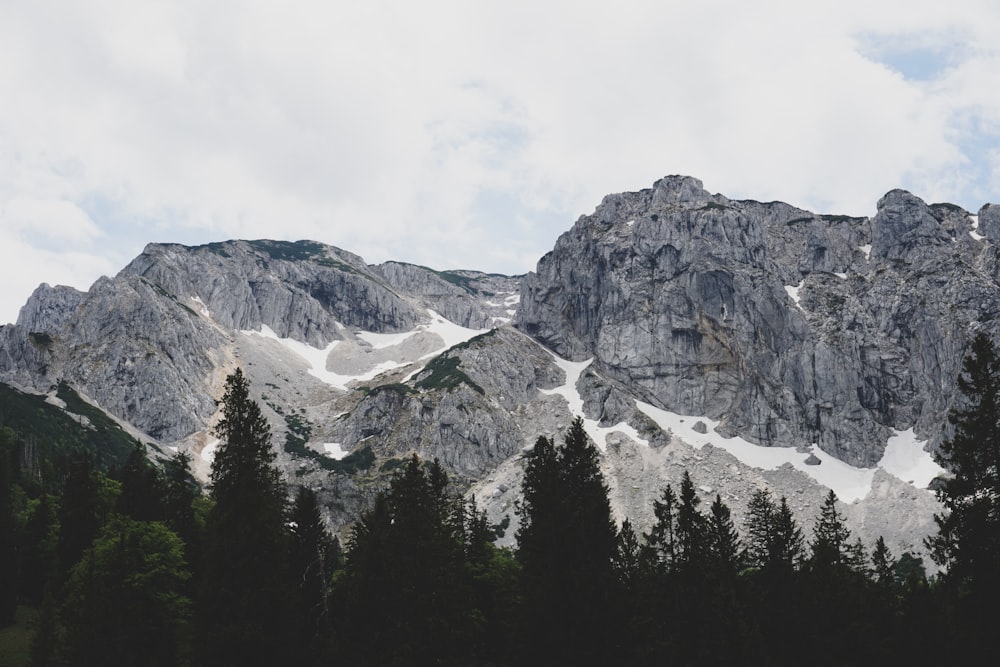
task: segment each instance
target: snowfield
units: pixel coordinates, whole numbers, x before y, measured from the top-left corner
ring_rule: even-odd
[[[918,488],[926,488],[935,477],[944,472],[924,449],[926,442],[917,439],[912,430],[897,432],[889,438],[882,460],[873,468],[858,468],[839,460],[823,451],[813,443],[800,448],[759,446],[739,437],[725,437],[716,432],[718,421],[702,416],[677,414],[637,400],[636,407],[654,421],[661,429],[697,449],[710,445],[725,450],[747,466],[764,470],[774,470],[789,464],[818,483],[833,490],[841,501],[848,503],[864,498],[871,490],[875,473],[878,468]],[[576,388],[580,376],[593,360],[570,362],[551,353],[556,363],[566,374],[566,384],[550,390],[542,390],[543,394],[563,396],[572,415],[583,415],[583,399]],[[597,421],[584,418],[585,430],[601,451],[606,451],[606,437],[613,432],[621,432],[643,446],[650,446],[631,425],[624,423],[609,427],[601,427]],[[818,464],[807,464],[808,459],[819,460]]]

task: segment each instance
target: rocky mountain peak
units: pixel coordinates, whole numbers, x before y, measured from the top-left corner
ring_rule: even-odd
[[[671,175],[654,182],[652,203],[653,207],[667,207],[673,205],[688,205],[699,204],[713,200],[713,196],[705,191],[701,180],[689,176]]]
[[[950,242],[951,238],[923,200],[904,190],[898,189],[889,192],[877,202],[877,215],[871,220],[872,236],[871,253],[875,258],[898,259],[905,259],[913,249],[930,245],[943,245]]]

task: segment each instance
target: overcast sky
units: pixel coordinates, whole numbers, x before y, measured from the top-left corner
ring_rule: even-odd
[[[929,201],[950,201],[973,211],[1000,198],[1000,9],[994,0],[825,1],[657,0],[649,2],[443,1],[70,1],[0,3],[0,323],[11,322],[33,289],[42,282],[86,289],[102,274],[114,275],[149,242],[203,243],[233,238],[314,239],[355,252],[372,264],[394,258],[440,269],[470,268],[507,273],[526,273],[580,215],[590,213],[606,193],[644,189],[668,173],[700,177],[708,190],[734,198],[782,200],[819,213],[874,215],[877,198],[900,186]]]

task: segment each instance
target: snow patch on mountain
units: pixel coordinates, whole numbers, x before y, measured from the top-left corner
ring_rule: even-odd
[[[794,286],[788,285],[784,286],[785,291],[799,309],[803,311],[800,301],[800,291],[803,286],[805,281],[803,279],[799,284]]]
[[[602,452],[606,452],[607,436],[614,432],[621,432],[641,444],[648,447],[648,442],[639,435],[635,428],[625,422],[609,427],[600,426],[598,421],[586,418],[584,411],[584,401],[577,388],[577,383],[582,373],[592,363],[593,359],[580,362],[573,362],[565,360],[550,352],[557,366],[563,370],[566,376],[566,382],[561,386],[551,389],[540,389],[541,393],[547,395],[558,395],[563,397],[567,403],[571,414],[583,417],[584,430]]]
[[[894,476],[919,488],[926,488],[932,480],[946,472],[943,468],[934,461],[930,453],[924,449],[928,441],[917,439],[912,428],[902,431],[894,431],[894,435],[888,439],[885,452],[879,466]]]
[[[346,336],[345,340],[335,340],[322,349],[293,339],[280,337],[266,325],[261,325],[261,331],[241,331],[244,335],[273,340],[306,362],[308,373],[330,386],[343,391],[349,391],[352,384],[371,380],[384,373],[430,359],[450,348],[488,331],[487,329],[470,329],[453,323],[432,310],[426,310],[429,320],[406,332],[388,334],[362,331],[350,332],[340,324],[340,331]]]
[[[327,456],[336,460],[341,460],[347,456],[350,452],[343,450],[341,443],[323,443],[324,451],[323,453]]]

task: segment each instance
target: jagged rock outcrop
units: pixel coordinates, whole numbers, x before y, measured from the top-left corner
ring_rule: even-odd
[[[362,443],[383,457],[400,457],[414,451],[427,460],[438,459],[449,469],[463,477],[475,479],[485,474],[532,442],[548,415],[534,413],[537,409],[538,389],[551,388],[563,381],[562,372],[553,364],[552,357],[519,332],[508,328],[494,330],[453,348],[433,360],[407,384],[387,384],[374,387],[346,414],[337,419],[324,433],[324,437],[344,443]]]
[[[896,189],[881,199],[873,219],[815,215],[780,203],[739,202],[706,192],[695,178],[667,177],[645,191],[607,196],[592,215],[582,217],[525,279],[516,325],[565,357],[578,360],[594,357],[594,369],[637,390],[647,401],[670,410],[721,420],[724,431],[760,444],[794,446],[811,442],[851,464],[869,466],[878,461],[891,430],[915,426],[924,437],[939,438],[969,330],[982,326],[994,332],[1000,324],[980,306],[997,303],[1000,292],[994,275],[984,271],[993,250],[968,234],[972,224],[964,210],[950,205],[929,206],[910,193]]]
[[[191,248],[174,245],[151,244],[121,272],[141,276],[175,298],[186,302],[197,297],[215,322],[231,330],[258,330],[264,324],[282,337],[291,338],[321,347],[337,337],[338,323],[368,331],[397,331],[411,329],[423,316],[416,306],[397,294],[356,255],[314,242],[232,241]]]
[[[419,296],[422,302],[452,322],[471,329],[485,329],[512,320],[518,296],[520,278],[470,271],[436,271],[425,267],[397,262],[386,262],[375,268],[388,284],[404,293]]]

